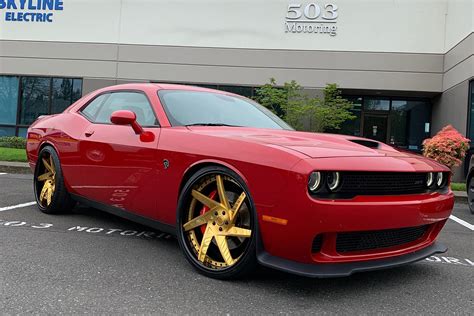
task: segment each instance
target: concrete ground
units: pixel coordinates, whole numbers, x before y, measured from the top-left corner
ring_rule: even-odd
[[[0,174],[0,313],[5,314],[29,313],[68,314],[88,313],[101,314],[123,313],[144,314],[323,314],[472,314],[474,309],[474,218],[465,204],[457,204],[453,214],[459,221],[449,220],[439,239],[449,247],[448,252],[408,266],[390,270],[356,274],[350,277],[337,279],[309,279],[262,268],[254,276],[238,281],[216,281],[197,274],[183,257],[175,239],[170,236],[90,208],[76,207],[69,215],[45,215],[28,203],[34,201],[31,175]]]

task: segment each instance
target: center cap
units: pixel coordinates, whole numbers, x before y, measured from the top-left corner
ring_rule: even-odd
[[[223,224],[224,220],[220,217],[219,216],[216,220],[216,223],[220,226]]]

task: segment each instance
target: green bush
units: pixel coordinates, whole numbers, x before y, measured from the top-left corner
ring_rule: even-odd
[[[26,139],[21,137],[18,137],[13,136],[9,137],[0,137],[0,147],[8,148],[12,148],[25,149],[26,147]]]
[[[323,91],[323,97],[311,97],[305,94],[301,86],[296,81],[286,82],[282,86],[278,87],[275,79],[271,78],[269,83],[257,89],[254,99],[261,104],[269,109],[296,129],[301,130],[315,132],[331,132],[339,130],[344,122],[348,120],[352,120],[356,118],[351,112],[352,103],[341,96],[341,92],[336,84],[327,84]]]

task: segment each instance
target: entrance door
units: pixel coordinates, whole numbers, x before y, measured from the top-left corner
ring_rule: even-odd
[[[387,142],[388,118],[386,115],[379,115],[368,114],[364,115],[363,130],[363,136],[370,139],[376,140],[382,142]]]

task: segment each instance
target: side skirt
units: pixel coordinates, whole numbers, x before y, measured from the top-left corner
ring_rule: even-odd
[[[167,224],[154,220],[133,213],[123,209],[101,203],[96,201],[90,200],[86,198],[75,194],[71,194],[72,198],[78,202],[88,206],[123,218],[132,221],[155,229],[175,236],[177,235],[176,228],[177,227]]]

